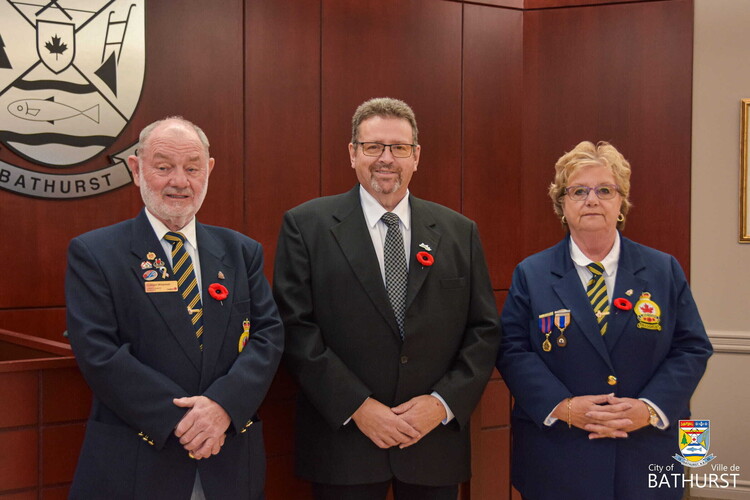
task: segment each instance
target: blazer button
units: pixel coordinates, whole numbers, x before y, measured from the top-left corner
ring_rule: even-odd
[[[615,376],[611,375],[609,375],[607,379],[607,383],[612,386],[616,385],[617,383],[617,379]]]
[[[402,356],[401,356],[400,360],[401,364],[407,364],[409,360],[408,356],[404,356],[406,355]]]

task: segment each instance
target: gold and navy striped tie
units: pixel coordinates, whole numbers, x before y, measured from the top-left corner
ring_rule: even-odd
[[[198,286],[193,264],[191,259],[184,246],[185,238],[182,233],[174,232],[169,232],[163,237],[172,244],[172,264],[173,276],[178,280],[178,288],[184,300],[193,325],[200,349],[203,349],[202,335],[203,333],[203,310]]]
[[[605,335],[607,328],[607,318],[610,308],[606,285],[604,277],[604,268],[600,262],[591,262],[586,268],[594,274],[587,284],[587,294],[598,322],[601,335]]]

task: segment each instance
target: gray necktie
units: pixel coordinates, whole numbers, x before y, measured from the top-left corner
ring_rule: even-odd
[[[395,315],[401,337],[404,337],[404,323],[407,282],[408,277],[403,239],[399,226],[399,216],[391,212],[387,212],[381,217],[388,227],[384,245],[384,262],[386,289]]]

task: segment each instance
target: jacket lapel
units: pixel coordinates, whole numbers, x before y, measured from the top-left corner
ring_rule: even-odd
[[[168,265],[169,261],[146,216],[144,208],[134,222],[131,243],[131,250],[134,255],[132,266],[133,271],[147,296],[193,365],[199,372],[201,365],[201,354],[193,332],[193,327],[189,319],[185,303],[179,292],[146,293],[143,275],[145,271],[141,267],[141,263],[147,260],[147,254],[153,252]],[[173,280],[170,267],[166,280]],[[160,275],[152,282],[164,281]]]
[[[214,374],[206,372],[217,366],[217,360],[224,341],[227,337],[226,333],[233,306],[236,299],[236,280],[235,267],[226,261],[224,248],[202,224],[196,223],[196,233],[198,242],[202,288],[202,301],[204,313],[203,356],[203,365],[202,380],[210,380],[214,379]],[[229,296],[223,301],[216,300],[209,294],[208,287],[215,282],[225,286],[229,292]],[[219,271],[225,278],[219,280]]]
[[[359,184],[344,197],[342,205],[333,215],[337,223],[330,229],[349,263],[353,272],[380,313],[391,327],[395,335],[400,336],[394,313],[386,293],[379,265],[366,224],[359,197]]]
[[[645,268],[645,263],[637,247],[629,240],[621,236],[621,248],[614,293],[611,299],[620,298],[625,298],[634,304],[647,285],[646,281],[636,275]],[[609,351],[611,352],[617,342],[621,338],[626,327],[637,319],[632,310],[624,311],[617,308],[612,304],[610,311],[608,330],[605,339]],[[632,293],[626,294],[627,290]]]
[[[576,269],[570,256],[569,247],[569,235],[555,247],[551,269],[553,276],[553,289],[567,309],[571,310],[571,322],[576,322],[584,336],[607,363],[611,367],[611,361],[604,340],[599,332],[599,326]],[[568,335],[569,342],[577,341]]]
[[[436,229],[436,223],[423,201],[410,195],[411,217],[411,246],[409,256],[409,268],[406,307],[407,312],[418,293],[431,269],[431,266],[423,266],[416,261],[416,254],[421,251],[427,251],[419,245],[425,245],[431,249],[428,253],[437,259],[439,242],[441,235]]]

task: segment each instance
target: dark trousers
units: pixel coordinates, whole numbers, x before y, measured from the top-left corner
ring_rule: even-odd
[[[394,500],[456,500],[458,493],[458,485],[436,487],[410,484],[402,482],[394,478],[386,482],[356,485],[334,485],[318,483],[313,483],[313,495],[316,500],[385,500],[390,485],[393,487]]]

